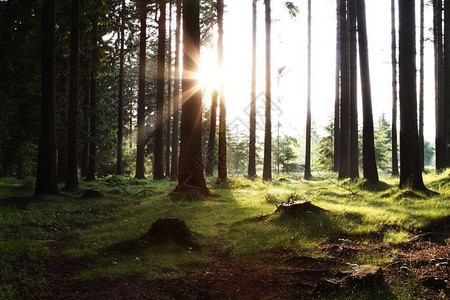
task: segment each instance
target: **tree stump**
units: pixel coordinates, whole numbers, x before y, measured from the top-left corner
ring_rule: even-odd
[[[283,203],[277,206],[275,213],[285,213],[291,216],[302,216],[313,213],[319,213],[327,211],[315,205],[308,201],[304,201],[306,202],[300,202],[286,203],[288,204]]]
[[[194,235],[185,223],[185,222],[176,218],[161,218],[154,222],[149,230],[140,240],[147,242],[151,244],[160,244],[168,242],[172,242],[179,245],[186,246],[191,246],[195,244],[194,239]]]
[[[377,266],[371,265],[360,265],[354,267],[352,272],[345,280],[345,285],[353,290],[365,290],[369,291],[374,290],[379,290],[386,289],[387,287],[383,273],[381,268]]]
[[[83,199],[90,198],[100,198],[104,196],[98,191],[94,190],[93,190],[85,190],[82,196]]]

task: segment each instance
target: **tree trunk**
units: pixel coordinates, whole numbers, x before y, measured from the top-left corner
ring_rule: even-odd
[[[197,192],[205,195],[209,195],[209,191],[206,185],[203,172],[202,157],[202,93],[199,86],[198,79],[192,78],[191,74],[197,74],[199,69],[200,39],[199,1],[193,0],[185,0],[183,3],[183,39],[184,43],[183,68],[183,91],[182,112],[180,130],[180,135],[181,141],[180,148],[179,165],[178,184],[174,192],[186,193]]]
[[[433,21],[434,41],[435,63],[435,111],[436,133],[436,139],[435,143],[436,151],[436,172],[442,172],[445,168],[445,156],[446,142],[444,136],[443,103],[444,94],[443,79],[443,51],[442,28],[442,0],[435,0],[433,3],[433,8],[434,16]]]
[[[346,0],[340,0],[340,6],[339,10],[341,26],[341,99],[341,115],[340,138],[339,179],[349,178],[349,166],[350,150],[349,146],[350,140],[350,120],[349,75],[349,55],[348,30],[346,6]]]
[[[340,87],[341,58],[341,49],[340,38],[341,30],[340,23],[341,25],[340,17],[340,13],[339,6],[340,0],[336,0],[336,54],[336,64],[335,87],[335,97],[334,120],[334,148],[333,157],[334,161],[333,168],[334,173],[339,171],[339,166],[340,132],[340,98],[341,94]]]
[[[97,113],[96,109],[97,95],[97,69],[98,59],[95,54],[95,50],[97,46],[98,34],[98,17],[94,16],[93,23],[91,41],[92,46],[91,63],[90,86],[90,132],[89,155],[88,169],[87,172],[86,181],[95,181],[96,165],[96,146],[97,124]]]
[[[396,29],[396,25],[395,0],[391,0],[391,36],[392,58],[392,151],[392,176],[399,176],[398,161],[398,155],[397,122],[397,107],[398,99],[397,76],[397,48]]]
[[[57,183],[64,183],[67,169],[67,137],[66,139],[67,133],[66,125],[67,115],[66,104],[65,102],[61,104],[63,106],[62,111],[60,117],[62,119],[61,124],[56,125],[61,125],[61,128],[58,128],[57,133]]]
[[[140,39],[139,70],[138,100],[137,117],[137,125],[138,129],[137,138],[137,147],[136,170],[135,178],[140,179],[145,179],[145,127],[146,109],[145,96],[146,74],[146,31],[147,7],[145,2],[140,4],[140,22],[141,26]]]
[[[56,172],[56,149],[55,126],[55,114],[54,73],[55,59],[54,55],[55,41],[55,0],[44,0],[42,12],[42,48],[41,95],[41,132],[37,162],[37,174],[35,190],[35,195],[48,194],[53,194],[57,193]]]
[[[265,83],[266,87],[265,102],[265,128],[264,151],[263,180],[269,181],[272,180],[272,169],[271,165],[272,161],[272,147],[271,143],[272,139],[271,112],[271,0],[265,0],[265,14],[266,48],[266,76]]]
[[[217,116],[217,106],[218,94],[216,90],[213,90],[211,97],[211,109],[210,124],[208,141],[207,150],[207,164],[205,173],[209,176],[213,175],[215,161],[216,145],[216,138]]]
[[[349,31],[350,57],[350,161],[349,166],[350,178],[355,179],[359,177],[359,161],[358,154],[359,156],[358,141],[358,121],[357,98],[357,49],[356,26],[356,0],[348,0]]]
[[[171,120],[172,114],[171,110],[172,94],[172,82],[173,84],[172,75],[172,2],[173,1],[169,0],[169,19],[168,42],[168,67],[167,65],[168,72],[167,95],[167,103],[166,126],[166,136],[165,167],[165,171],[166,177],[170,177],[170,167],[171,149],[170,150],[171,143]]]
[[[444,84],[444,95],[442,100],[443,102],[442,116],[443,124],[443,139],[445,144],[445,148],[443,149],[445,158],[445,167],[450,167],[450,151],[449,147],[450,143],[450,83],[449,85],[450,77],[450,13],[450,6],[449,1],[445,1],[444,6],[444,64],[443,79],[446,84]]]
[[[420,58],[419,84],[419,148],[420,152],[421,164],[422,172],[424,169],[424,0],[420,0],[420,48],[419,52]]]
[[[304,179],[309,180],[311,177],[311,0],[308,0],[308,39],[307,54],[308,58],[307,75],[307,80],[308,84],[307,89],[307,107],[306,128],[306,141],[305,162]]]
[[[377,169],[375,152],[374,139],[373,114],[372,109],[371,86],[369,66],[368,41],[367,36],[366,15],[365,0],[358,0],[357,3],[358,38],[359,44],[359,50],[361,79],[363,118],[363,168],[364,178],[371,182],[373,184],[377,184],[379,180]]]
[[[70,75],[68,120],[67,155],[67,167],[65,179],[65,189],[72,190],[78,186],[78,169],[77,158],[78,152],[77,148],[78,144],[77,131],[78,123],[78,95],[79,79],[78,75],[79,71],[79,41],[80,21],[79,23],[80,5],[79,0],[72,0],[71,23],[71,38],[70,61]]]
[[[218,177],[221,181],[227,179],[227,151],[226,128],[226,104],[225,99],[223,79],[222,78],[219,87],[219,93],[218,91],[220,107],[219,118],[219,134],[218,173]],[[224,4],[224,0],[217,0],[217,12],[218,34],[218,69],[222,71],[223,65],[223,22]]]
[[[249,144],[249,158],[248,173],[248,177],[252,179],[256,177],[256,54],[257,32],[257,4],[256,0],[252,0],[252,60],[251,83],[251,91],[250,114],[250,121]]]
[[[176,180],[178,176],[178,158],[179,118],[180,88],[180,64],[181,30],[181,0],[176,0],[177,13],[176,17],[175,48],[175,72],[174,89],[173,112],[173,119],[172,126],[173,124],[172,137],[172,149],[171,172],[171,180]]]
[[[158,27],[158,58],[156,90],[156,119],[155,134],[154,157],[154,179],[159,180],[164,178],[163,144],[163,133],[164,111],[165,80],[165,70],[166,36],[166,0],[159,0],[160,15]]]
[[[124,60],[125,26],[125,11],[126,7],[125,0],[122,0],[121,22],[120,35],[120,44],[119,65],[119,69],[118,106],[118,118],[117,149],[116,175],[123,175],[123,129],[124,123],[123,119],[124,115],[124,105],[123,101],[124,95]]]
[[[420,157],[417,121],[416,68],[416,60],[415,47],[416,43],[415,32],[415,1],[407,0],[399,0],[399,72],[400,94],[400,168],[400,188],[404,188],[409,187],[420,190],[426,189],[423,182]]]
[[[84,136],[82,152],[81,159],[81,167],[80,165],[81,173],[81,177],[84,178],[87,176],[88,165],[89,159],[89,144],[90,122],[89,114],[90,100],[90,88],[89,79],[87,78],[85,79],[84,88],[83,111],[83,130]],[[87,74],[90,74],[90,71],[87,71]]]

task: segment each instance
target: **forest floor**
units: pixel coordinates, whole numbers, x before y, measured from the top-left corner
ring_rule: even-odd
[[[438,175],[429,174],[425,178],[427,186],[436,193],[421,193],[397,188],[395,179],[385,178],[375,187],[362,180],[333,182],[324,177],[306,181],[293,177],[280,178],[272,183],[233,178],[224,183],[216,183],[212,178],[207,181],[213,196],[207,199],[197,195],[182,199],[169,194],[176,184],[168,181],[142,181],[121,177],[109,177],[93,183],[82,183],[79,190],[69,193],[62,190],[58,196],[32,198],[34,180],[0,179],[0,299],[34,298],[89,299],[286,299],[444,299],[449,296],[450,218],[450,174]],[[184,220],[195,235],[195,244],[185,245],[172,242],[149,244],[141,240],[156,219],[169,217]],[[368,264],[381,267],[387,285],[381,286],[348,287],[346,281],[354,266]],[[274,213],[277,204],[308,200],[326,211],[295,216],[284,213]],[[96,190],[102,194],[82,197],[83,190]]]

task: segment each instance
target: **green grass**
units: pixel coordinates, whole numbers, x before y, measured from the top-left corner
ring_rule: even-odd
[[[149,279],[176,278],[190,272],[204,272],[212,258],[208,250],[220,239],[224,241],[223,250],[230,254],[232,259],[256,260],[269,250],[284,249],[320,256],[317,246],[331,238],[352,237],[368,241],[373,233],[383,232],[383,228],[390,228],[382,238],[385,243],[396,244],[408,241],[408,232],[425,226],[434,220],[450,215],[450,174],[428,174],[424,176],[428,187],[440,193],[435,195],[397,189],[397,179],[382,178],[383,182],[374,187],[363,180],[336,182],[356,193],[337,186],[324,178],[314,178],[313,182],[292,178],[271,183],[234,177],[221,184],[208,177],[208,185],[213,195],[209,200],[198,197],[183,199],[167,195],[175,188],[175,183],[167,181],[156,182],[118,177],[103,179],[93,183],[82,182],[79,190],[73,193],[63,192],[59,195],[37,199],[30,198],[33,192],[33,178],[22,181],[9,178],[0,180],[0,278],[0,299],[7,299],[45,294],[47,273],[45,264],[55,255],[54,244],[62,245],[58,250],[64,263],[74,266],[74,280],[82,281],[105,278],[134,277]],[[155,220],[166,217],[182,218],[198,236],[202,247],[195,249],[168,244],[156,246],[134,247],[133,241],[144,235]],[[277,214],[271,214],[279,203],[304,199],[327,210],[320,214],[313,214],[297,219]],[[358,263],[389,263],[389,257],[358,256],[354,259]],[[83,189],[97,189],[105,196],[99,199],[80,199]]]

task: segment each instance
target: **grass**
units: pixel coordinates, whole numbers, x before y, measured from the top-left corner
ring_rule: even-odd
[[[304,181],[293,178],[269,183],[238,178],[232,178],[220,184],[208,177],[208,184],[214,196],[206,200],[197,198],[181,200],[167,195],[175,188],[175,183],[168,181],[145,181],[119,177],[108,178],[91,183],[82,182],[79,190],[73,193],[63,192],[59,195],[37,199],[30,198],[33,192],[33,179],[19,180],[8,178],[0,180],[0,278],[0,299],[8,299],[45,294],[50,270],[46,266],[58,252],[65,264],[73,266],[74,280],[82,281],[106,278],[135,277],[147,279],[178,278],[189,272],[203,272],[213,258],[207,250],[221,238],[224,242],[224,250],[230,253],[232,259],[256,260],[264,253],[278,249],[289,249],[298,253],[318,254],[316,247],[331,238],[354,236],[364,240],[374,233],[385,232],[382,238],[385,243],[396,244],[408,242],[409,232],[425,226],[434,220],[450,215],[450,174],[435,175],[428,174],[424,176],[428,187],[440,193],[435,195],[399,190],[396,185],[398,179],[382,178],[383,182],[374,187],[362,180],[339,182],[357,194],[332,184],[324,178],[317,178],[313,181]],[[202,245],[200,249],[185,248],[171,244],[147,247],[131,247],[132,242],[145,234],[153,222],[162,217],[173,217],[183,219],[193,232],[199,234]],[[278,203],[304,199],[327,210],[325,213],[308,215],[304,218],[295,219],[272,213]],[[385,257],[355,257],[356,263],[370,263],[387,264],[389,259]],[[84,189],[98,190],[105,196],[99,199],[81,199],[81,194]]]

